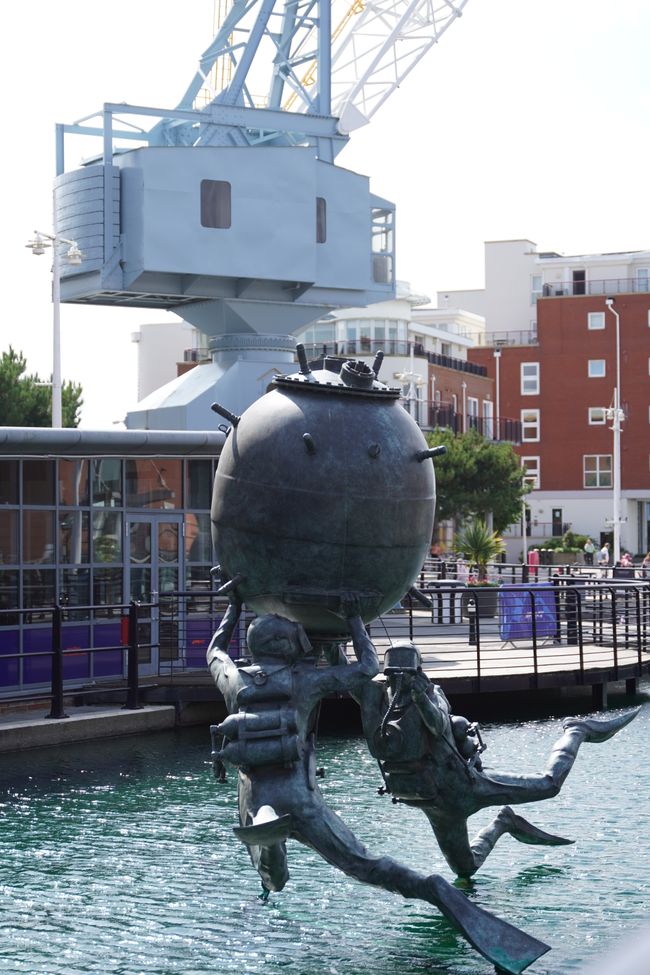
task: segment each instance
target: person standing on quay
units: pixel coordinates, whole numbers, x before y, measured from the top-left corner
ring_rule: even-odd
[[[593,566],[594,562],[594,556],[596,552],[596,547],[591,537],[588,537],[583,547],[584,555],[584,559],[585,565]]]

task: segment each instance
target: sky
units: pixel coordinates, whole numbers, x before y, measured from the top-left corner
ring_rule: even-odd
[[[370,176],[372,191],[397,204],[397,276],[434,300],[437,291],[483,287],[483,241],[526,238],[542,249],[572,254],[649,249],[650,3],[640,0],[469,0],[464,12],[365,127],[355,133],[337,160],[342,166]],[[33,0],[28,4],[12,4],[11,28],[6,21],[0,41],[0,96],[6,134],[2,140],[3,230],[0,241],[5,300],[0,322],[0,352],[12,345],[27,357],[28,369],[49,377],[53,365],[50,257],[35,258],[24,246],[37,230],[50,232],[55,123],[72,122],[93,113],[106,101],[175,107],[194,74],[198,58],[212,40],[214,0],[114,0],[109,4],[78,0]],[[136,402],[136,348],[130,337],[142,322],[170,320],[168,312],[63,306],[61,310],[62,377],[81,383],[84,389],[83,428],[111,429]]]

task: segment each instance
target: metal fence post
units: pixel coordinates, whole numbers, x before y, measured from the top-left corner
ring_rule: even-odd
[[[52,640],[51,675],[51,710],[45,717],[52,719],[61,719],[70,717],[65,713],[63,701],[63,659],[62,636],[62,613],[60,605],[56,604],[53,608],[52,615]]]
[[[122,709],[136,710],[142,708],[139,702],[139,683],[138,658],[139,654],[138,639],[138,604],[132,600],[129,607],[128,624],[127,674],[128,689],[126,702]]]

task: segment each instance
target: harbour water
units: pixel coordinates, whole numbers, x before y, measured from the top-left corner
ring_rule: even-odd
[[[486,975],[495,971],[430,906],[366,887],[338,873],[307,849],[290,842],[291,879],[284,891],[261,903],[259,881],[232,829],[236,821],[236,776],[220,786],[212,778],[208,728],[33,752],[0,759],[0,971],[5,975],[258,975],[426,975]],[[635,722],[606,744],[584,745],[560,797],[521,809],[537,826],[576,839],[574,846],[551,848],[524,846],[505,836],[466,891],[472,900],[551,944],[553,949],[528,970],[539,975],[566,975],[630,939],[650,919],[650,841],[648,837],[650,698]],[[327,774],[321,785],[328,802],[373,851],[387,853],[424,872],[437,872],[452,880],[423,815],[378,796],[379,773],[360,736],[322,737],[318,754]],[[484,725],[486,767],[519,771],[540,771],[560,728],[559,718]],[[487,810],[471,822],[478,830],[491,816]]]

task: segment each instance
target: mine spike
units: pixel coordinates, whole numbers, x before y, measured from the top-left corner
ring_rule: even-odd
[[[312,373],[308,362],[304,345],[305,344],[299,343],[296,346],[296,352],[298,359],[301,374],[306,377],[312,377]]]
[[[240,423],[240,416],[233,413],[225,407],[217,403],[213,403],[211,406],[212,411],[220,415],[225,419],[229,421],[234,428]]]
[[[383,362],[384,356],[383,350],[379,350],[376,355],[373,363],[372,368],[376,378],[378,378],[381,367]]]
[[[446,445],[438,445],[438,446],[419,451],[416,455],[416,459],[421,462],[427,459],[443,455],[448,451]]]

